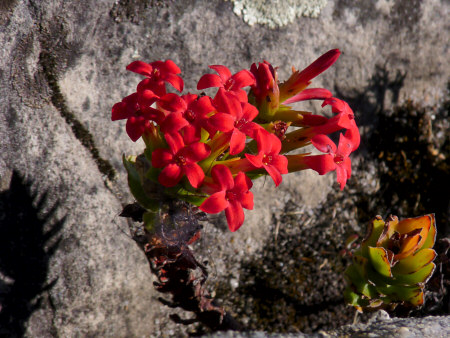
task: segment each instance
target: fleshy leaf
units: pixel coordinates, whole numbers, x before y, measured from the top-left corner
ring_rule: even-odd
[[[362,308],[367,306],[369,305],[369,301],[351,290],[348,286],[344,292],[344,296],[346,303],[353,306],[360,312],[362,312]]]
[[[401,234],[405,234],[413,231],[417,229],[421,229],[420,235],[422,239],[418,243],[418,249],[422,248],[422,247],[426,240],[428,236],[429,231],[431,227],[432,223],[434,223],[434,216],[430,215],[424,215],[424,216],[413,218],[408,218],[403,220],[398,223],[396,230]]]
[[[406,237],[403,241],[403,242],[400,248],[400,252],[394,256],[394,261],[398,261],[403,259],[409,256],[419,249],[419,245],[422,237],[418,234],[415,235],[410,237]]]
[[[369,224],[366,236],[362,243],[363,253],[366,257],[368,255],[368,251],[367,247],[370,246],[375,247],[378,240],[383,231],[385,223],[381,217],[382,216],[376,216]]]
[[[399,274],[410,274],[418,271],[425,266],[430,263],[434,260],[436,256],[436,252],[432,249],[428,248],[429,249],[423,249],[408,257],[399,261],[392,269],[392,272],[394,275]]]
[[[397,216],[393,216],[391,215],[386,219],[383,231],[378,240],[376,244],[377,247],[384,247],[385,245],[389,240],[392,236],[396,230],[396,227],[398,223],[398,219]]]
[[[345,270],[345,275],[354,286],[358,292],[359,293],[369,298],[373,298],[378,296],[378,294],[374,286],[368,283],[366,278],[360,275],[359,271],[355,265],[351,265]]]
[[[428,232],[428,235],[422,247],[422,249],[432,248],[434,246],[436,237],[436,225],[435,216],[434,214],[430,214],[426,216],[429,216],[431,221],[430,228]]]
[[[410,274],[398,275],[395,276],[395,282],[393,282],[397,285],[412,285],[420,283],[426,283],[431,276],[435,268],[435,264],[434,263],[430,263],[418,271]]]
[[[375,270],[383,276],[388,277],[392,277],[391,270],[391,265],[388,259],[388,255],[386,249],[382,247],[372,247],[368,246],[369,257],[372,265]]]
[[[390,286],[382,287],[377,287],[378,290],[383,294],[392,298],[393,300],[406,301],[410,302],[420,295],[418,294],[422,293],[421,288],[417,286],[410,287],[404,286],[398,286],[388,285]]]
[[[128,174],[128,182],[131,192],[137,201],[140,205],[148,210],[153,210],[157,209],[158,202],[148,197],[143,188],[140,177],[135,167],[133,162],[129,160],[123,155],[123,162]]]

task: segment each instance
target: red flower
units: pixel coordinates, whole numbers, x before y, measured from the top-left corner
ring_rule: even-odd
[[[255,76],[255,84],[251,86],[251,90],[250,95],[254,97],[256,104],[262,115],[272,115],[279,107],[279,93],[278,80],[276,71],[270,63],[266,61],[259,63],[257,67],[255,63],[251,65],[250,71]]]
[[[288,172],[287,166],[288,162],[287,158],[283,155],[279,155],[281,148],[281,141],[274,135],[264,130],[259,130],[256,137],[258,148],[258,155],[245,154],[246,157],[251,164],[257,168],[263,168],[267,171],[274,181],[275,185],[278,186],[282,180],[281,174],[287,174]]]
[[[247,70],[242,70],[232,76],[230,71],[227,67],[220,65],[211,65],[210,68],[216,71],[220,75],[212,74],[206,74],[201,77],[198,83],[197,88],[199,90],[212,87],[218,87],[231,92],[237,96],[241,102],[247,102],[247,95],[245,91],[240,88],[253,85],[255,83],[255,79],[253,75]]]
[[[157,120],[158,115],[157,110],[146,106],[142,108],[139,102],[141,98],[138,93],[134,93],[124,98],[121,102],[116,103],[112,108],[111,120],[113,121],[123,119],[127,119],[126,128],[127,133],[132,140],[132,141],[136,142],[150,125],[150,121]]]
[[[354,114],[352,110],[349,105],[345,101],[332,97],[331,97],[323,101],[322,107],[329,105],[332,107],[332,112],[337,114],[334,118],[340,119],[339,125],[343,128],[347,129],[346,136],[351,139],[351,142],[353,147],[352,151],[356,150],[359,146],[360,142],[360,136],[359,131],[354,118]]]
[[[309,85],[311,80],[334,64],[340,55],[340,51],[338,49],[334,49],[329,51],[321,56],[310,65],[306,68],[300,72],[293,69],[293,73],[287,81],[280,85],[280,97],[282,102],[305,89]]]
[[[328,90],[323,88],[309,88],[311,89],[306,89],[297,94],[298,95],[293,96],[282,103],[286,105],[296,102],[307,100],[324,100],[332,97],[332,93]]]
[[[233,232],[239,229],[244,221],[244,217],[243,207],[249,210],[253,210],[253,194],[249,190],[252,186],[252,182],[243,172],[239,172],[234,179],[228,167],[219,164],[214,166],[211,171],[212,178],[215,184],[214,190],[216,191],[201,204],[200,209],[205,212],[214,214],[225,210],[225,212],[229,228]]]
[[[214,100],[214,103],[218,112],[209,119],[209,124],[214,128],[220,131],[230,133],[230,154],[233,155],[237,154],[244,150],[247,136],[254,138],[256,137],[256,133],[261,127],[252,121],[258,114],[258,110],[252,104],[241,102],[232,95],[228,94],[224,89],[220,88]]]
[[[165,187],[172,187],[179,183],[182,177],[186,175],[190,183],[194,188],[198,188],[203,181],[205,174],[197,162],[202,160],[209,156],[210,150],[206,144],[199,142],[192,143],[187,145],[179,133],[175,133],[173,134],[165,134],[165,138],[169,146],[169,149],[160,148],[153,151],[152,156],[152,166],[158,168],[164,168],[158,177],[158,181]]]
[[[277,80],[277,75],[272,65],[269,62],[265,61],[263,63],[259,63],[257,67],[255,63],[251,65],[250,71],[255,78],[255,84],[251,86],[252,92],[256,98],[264,99],[268,96],[270,92],[277,91],[278,87]]]
[[[183,113],[186,108],[186,104],[184,100],[176,94],[170,93],[163,96],[158,102],[158,108],[164,111],[165,118],[159,122],[161,132],[165,134],[169,133],[172,134],[177,133],[183,128],[189,125],[189,122],[183,117]]]
[[[303,114],[302,118],[299,122],[295,123],[296,127],[298,125],[305,127],[312,127],[305,131],[305,135],[312,137],[316,135],[325,134],[330,134],[342,129],[347,129],[347,137],[351,138],[351,142],[353,147],[352,151],[356,150],[360,143],[360,134],[354,118],[354,114],[352,110],[345,101],[332,97],[331,97],[324,100],[322,107],[329,105],[332,107],[332,112],[337,114],[330,118],[321,115],[307,114]]]
[[[148,77],[142,81],[138,86],[138,92],[147,89],[151,90],[160,97],[166,94],[165,82],[170,83],[174,88],[180,92],[183,90],[184,82],[177,74],[181,73],[181,71],[177,65],[171,60],[164,61],[156,61],[149,64],[141,61],[134,61],[125,68],[128,70]]]
[[[208,123],[209,118],[208,114],[214,111],[215,109],[213,105],[209,96],[203,96],[199,98],[196,94],[188,94],[181,97],[186,102],[186,107],[183,112],[183,116],[190,124],[183,128],[183,132],[192,134],[195,139],[199,140],[201,136],[201,132],[202,128],[208,132],[211,138],[215,132]]]
[[[307,156],[304,159],[305,164],[310,168],[316,171],[321,175],[323,175],[331,171],[336,170],[337,177],[337,181],[340,185],[341,191],[344,188],[347,180],[351,175],[351,161],[349,156],[354,146],[351,140],[341,133],[338,148],[330,138],[324,135],[316,135],[312,140],[313,145],[319,150],[326,153],[321,155]]]

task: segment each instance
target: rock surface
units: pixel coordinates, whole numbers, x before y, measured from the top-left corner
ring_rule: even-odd
[[[450,334],[450,325],[448,317],[443,317],[407,318],[398,318],[390,319],[388,315],[387,318],[378,318],[363,324],[347,325],[332,331],[321,331],[315,334],[269,334],[262,332],[252,332],[246,333],[230,332],[217,333],[206,337],[223,338],[235,338],[242,337],[249,338],[272,337],[295,338],[300,338],[307,337],[311,338],[340,337],[448,337]]]
[[[147,61],[171,58],[182,68],[186,91],[195,91],[196,83],[209,64],[225,64],[235,72],[265,58],[279,67],[280,79],[286,78],[292,65],[301,69],[332,47],[344,52],[338,62],[312,84],[330,89],[339,97],[348,99],[356,113],[364,136],[377,125],[375,113],[411,98],[424,105],[439,105],[445,97],[450,70],[448,66],[448,2],[435,0],[362,2],[358,5],[346,0],[328,1],[318,18],[301,17],[296,22],[274,29],[259,25],[250,26],[233,13],[233,3],[221,1],[192,1],[88,0],[83,2],[46,0],[40,1],[7,0],[0,3],[0,241],[0,334],[35,336],[135,336],[184,334],[186,329],[169,321],[166,309],[156,300],[146,259],[131,238],[125,221],[117,217],[123,205],[132,201],[127,189],[121,154],[138,154],[144,145],[128,140],[123,122],[110,122],[110,106],[134,90],[140,78],[125,71],[125,65],[136,59]],[[252,327],[276,330],[284,319],[289,330],[317,330],[321,321],[331,323],[340,309],[341,297],[338,287],[330,289],[328,283],[342,284],[336,277],[343,263],[322,252],[335,249],[349,231],[361,231],[355,208],[349,203],[337,206],[343,195],[335,194],[337,186],[332,175],[320,177],[312,172],[286,176],[280,189],[275,189],[271,182],[260,181],[255,188],[255,211],[247,213],[247,222],[238,233],[229,233],[221,220],[207,226],[204,239],[197,249],[212,264],[211,288]],[[260,300],[259,293],[279,288],[278,282],[287,290],[281,301],[300,306],[286,307],[276,326],[260,310],[271,305]],[[327,277],[317,284],[319,296],[311,290],[320,269]],[[318,216],[326,213],[334,220],[317,224]],[[260,264],[270,257],[281,264],[276,266]],[[255,275],[265,288],[253,290]],[[320,308],[324,303],[332,306],[325,314]],[[370,170],[360,176],[374,177]],[[245,292],[255,291],[248,300]],[[331,206],[325,212],[321,205]],[[305,108],[318,110],[318,105]]]

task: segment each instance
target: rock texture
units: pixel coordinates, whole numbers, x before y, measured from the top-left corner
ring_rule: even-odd
[[[275,29],[259,25],[250,26],[233,12],[233,4],[225,1],[194,1],[88,0],[83,2],[56,0],[8,0],[0,2],[0,206],[0,334],[49,337],[52,336],[139,336],[184,334],[186,329],[169,322],[166,309],[157,301],[145,257],[130,237],[127,222],[117,217],[123,205],[132,201],[127,189],[120,155],[140,153],[142,143],[133,144],[126,135],[123,122],[110,122],[110,107],[134,89],[140,78],[124,70],[132,60],[150,61],[170,58],[182,67],[186,91],[195,91],[196,82],[210,64],[225,64],[235,72],[265,58],[279,67],[280,79],[286,78],[292,65],[300,69],[331,48],[340,48],[343,53],[336,65],[314,81],[314,86],[324,86],[351,103],[356,112],[364,137],[377,125],[376,113],[411,98],[424,105],[438,105],[443,101],[450,72],[448,65],[448,2],[440,0],[355,2],[343,0],[328,1],[318,18],[301,17],[297,21]],[[349,204],[340,209],[329,194],[338,189],[333,176],[320,177],[311,172],[285,177],[283,186],[275,190],[271,182],[260,181],[255,188],[255,211],[247,213],[247,222],[238,233],[230,234],[220,218],[206,228],[205,237],[197,249],[210,263],[213,273],[211,288],[248,323],[260,328],[269,328],[273,324],[258,311],[260,322],[252,317],[257,310],[269,306],[257,298],[268,289],[256,290],[250,307],[246,308],[248,285],[255,285],[251,271],[266,257],[275,257],[281,265],[265,267],[256,274],[268,282],[262,286],[272,290],[278,286],[270,271],[283,276],[279,285],[292,286],[281,299],[285,302],[304,305],[282,313],[291,329],[319,329],[311,322],[330,321],[337,308],[321,313],[321,302],[332,305],[341,301],[339,289],[319,284],[321,299],[314,299],[311,287],[301,282],[314,283],[314,271],[325,269],[329,283],[337,283],[338,262],[330,267],[333,255],[327,256],[321,251],[335,248],[349,230],[362,230],[355,216],[359,213]],[[325,212],[320,206],[327,204],[330,217],[341,216],[343,221],[315,224],[316,216]],[[276,250],[281,245],[284,251],[281,259]],[[299,320],[293,312],[306,311]],[[305,109],[319,110],[317,105]]]
[[[297,338],[310,337],[308,338],[343,337],[434,337],[447,337],[450,333],[450,327],[448,317],[428,317],[416,319],[401,318],[391,319],[388,317],[380,318],[377,316],[367,323],[362,324],[348,325],[342,327],[336,330],[330,331],[321,331],[315,334],[269,334],[262,332],[250,332],[245,334],[234,332],[218,333],[207,337],[222,338],[235,338],[242,337],[251,338],[274,337]]]

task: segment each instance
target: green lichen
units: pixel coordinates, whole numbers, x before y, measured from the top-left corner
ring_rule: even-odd
[[[235,14],[243,18],[244,21],[251,26],[255,24],[255,23],[268,25],[271,28],[282,27],[292,22],[297,18],[303,16],[316,18],[327,3],[327,0],[284,0],[280,1],[262,0],[230,0],[234,6],[233,10]]]

